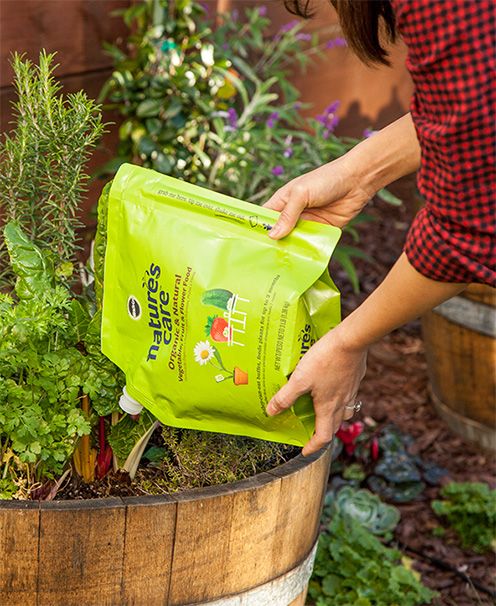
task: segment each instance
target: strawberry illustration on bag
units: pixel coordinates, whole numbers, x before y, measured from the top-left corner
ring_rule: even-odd
[[[229,327],[228,323],[225,319],[218,316],[210,316],[205,327],[205,334],[211,337],[214,341],[221,342],[227,342],[229,337]]]

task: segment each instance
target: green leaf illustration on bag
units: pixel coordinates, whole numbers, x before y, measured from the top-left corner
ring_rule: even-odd
[[[299,360],[312,344],[340,321],[339,294],[328,273],[328,262],[341,234],[338,228],[302,220],[294,231],[281,241],[273,241],[267,234],[278,216],[275,212],[140,167],[124,164],[119,170],[110,189],[108,203],[108,239],[105,263],[102,332],[102,351],[125,372],[128,396],[151,411],[161,422],[171,426],[243,435],[302,446],[314,431],[313,405],[309,396],[301,397],[290,410],[276,417],[268,417],[264,410],[271,396],[285,383]]]

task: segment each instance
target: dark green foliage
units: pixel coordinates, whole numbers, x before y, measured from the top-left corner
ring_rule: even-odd
[[[496,546],[496,490],[492,489],[485,483],[471,482],[462,483],[452,482],[442,488],[440,493],[444,500],[437,500],[432,502],[432,508],[436,514],[445,518],[450,526],[456,531],[464,548],[469,548],[480,553],[487,551]]]
[[[299,63],[302,67],[320,50],[317,34],[305,45],[300,36],[301,24],[291,24],[275,35],[269,30],[270,21],[256,8],[245,11],[244,22],[227,13],[216,27],[198,1],[153,0],[153,2],[138,2],[121,13],[126,23],[132,30],[125,53],[116,46],[105,46],[114,61],[115,68],[101,95],[126,118],[119,130],[119,157],[109,168],[114,172],[122,161],[139,158],[145,166],[190,182],[202,184],[245,200],[261,202],[277,184],[344,153],[351,145],[324,131],[323,125],[314,120],[308,123],[299,118],[296,102],[300,93],[290,84],[289,75]],[[282,165],[283,173],[276,177],[272,172],[276,165]],[[315,130],[315,137],[304,131],[309,127]]]
[[[423,585],[410,570],[401,564],[401,552],[385,547],[373,534],[348,515],[335,513],[321,535],[313,574],[309,589],[309,595],[315,602],[316,606],[412,606],[429,604],[436,595]]]
[[[53,56],[41,52],[38,66],[15,54],[13,64],[18,101],[15,105],[15,127],[0,146],[0,214],[6,223],[0,235],[0,285],[8,294],[0,294],[0,455],[1,473],[0,498],[28,498],[35,485],[60,476],[73,453],[80,436],[90,433],[96,415],[86,418],[79,405],[82,391],[90,396],[95,411],[103,415],[117,409],[122,376],[118,370],[100,351],[100,316],[95,314],[94,297],[83,284],[83,295],[77,295],[69,289],[77,249],[76,230],[79,225],[76,215],[87,178],[83,169],[91,151],[103,131],[99,107],[82,92],[62,98],[59,85],[53,78]]]
[[[411,455],[408,451],[412,438],[390,425],[383,428],[379,436],[380,457],[373,469],[373,474],[367,478],[367,485],[371,490],[387,500],[399,503],[411,501],[417,497],[424,491],[426,482],[432,485],[438,484],[441,478],[447,475],[447,471],[423,460],[417,456]]]
[[[53,78],[53,56],[41,51],[38,66],[17,54],[13,55],[12,65],[15,76],[14,85],[18,98],[14,106],[15,127],[0,144],[0,213],[6,223],[13,220],[20,224],[28,238],[36,243],[41,250],[50,249],[55,255],[52,260],[55,264],[59,277],[67,279],[72,275],[77,248],[76,231],[81,224],[77,217],[77,211],[88,177],[83,170],[93,148],[104,131],[99,107],[82,92],[69,95],[64,99],[60,93],[61,86]],[[12,279],[6,247],[0,237],[0,288],[12,287]]]
[[[410,454],[409,449],[413,439],[409,435],[399,431],[394,425],[388,424],[378,430],[357,422],[343,425],[337,433],[331,469],[333,488],[338,487],[345,483],[357,487],[366,485],[369,489],[386,500],[397,503],[408,502],[420,496],[427,485],[438,485],[443,477],[447,475],[448,471],[416,455]]]
[[[101,310],[102,306],[103,296],[104,267],[105,259],[105,254],[107,239],[107,226],[108,206],[109,194],[112,182],[108,182],[104,187],[100,196],[97,209],[98,215],[97,231],[95,237],[93,253],[93,266],[95,300],[97,310]]]

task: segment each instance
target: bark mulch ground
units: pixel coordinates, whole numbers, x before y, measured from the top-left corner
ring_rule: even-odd
[[[417,320],[396,331],[370,349],[367,374],[360,389],[360,398],[364,403],[362,416],[367,415],[380,423],[393,423],[402,431],[411,435],[416,440],[411,448],[414,452],[448,470],[449,476],[445,480],[487,482],[494,488],[496,484],[496,459],[494,455],[480,450],[464,441],[450,431],[436,413],[429,398],[427,373],[423,344],[420,332],[420,324]],[[439,487],[428,487],[423,495],[413,502],[399,506],[401,513],[401,521],[396,531],[398,546],[415,561],[414,568],[419,571],[425,584],[439,592],[438,606],[495,605],[495,554],[481,555],[461,549],[454,533],[449,531],[442,539],[433,535],[433,528],[440,526],[439,520],[431,510],[430,501],[438,497]],[[343,313],[348,314],[378,285],[401,252],[409,224],[416,211],[416,201],[412,179],[404,179],[392,189],[404,199],[404,205],[398,209],[376,201],[368,211],[377,220],[362,227],[360,247],[374,259],[373,263],[357,262],[363,291],[358,295],[351,292],[342,272],[336,270],[333,274],[343,295]],[[484,590],[492,591],[493,597]]]

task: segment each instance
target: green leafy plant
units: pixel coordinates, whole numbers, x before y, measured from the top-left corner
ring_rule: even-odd
[[[327,515],[332,518],[333,513],[344,514],[351,517],[360,523],[365,528],[375,535],[380,535],[388,538],[392,538],[391,534],[397,525],[400,519],[400,514],[397,508],[383,503],[378,496],[365,489],[356,490],[350,486],[345,486],[335,494],[331,493],[327,496],[326,507],[331,510]]]
[[[37,66],[19,56],[14,56],[15,87],[18,92],[15,128],[0,147],[0,204],[5,223],[0,239],[0,258],[4,292],[0,297],[0,498],[52,497],[58,486],[56,478],[67,471],[67,465],[83,436],[88,436],[98,421],[95,415],[81,411],[81,393],[90,394],[94,411],[101,416],[115,410],[122,380],[120,371],[100,353],[100,319],[96,311],[95,299],[85,287],[79,296],[70,289],[77,246],[75,231],[78,225],[76,213],[85,182],[84,165],[93,146],[103,130],[99,107],[81,92],[64,98],[58,94],[60,87],[53,79],[53,57],[42,52]]]
[[[336,511],[320,536],[315,565],[309,588],[309,596],[314,601],[316,606],[387,606],[411,606],[429,604],[436,595],[421,583],[414,573],[401,563],[403,555],[399,551],[386,547],[367,529],[354,518]]]
[[[432,508],[437,515],[444,517],[450,526],[456,531],[464,548],[469,548],[480,553],[496,548],[496,490],[490,488],[486,483],[472,482],[451,482],[441,489],[440,494],[444,499],[432,501]]]
[[[51,249],[57,256],[52,259],[57,275],[63,278],[71,278],[77,249],[76,231],[81,224],[77,216],[77,212],[88,176],[83,170],[91,152],[104,130],[99,107],[81,91],[64,97],[60,93],[61,85],[54,80],[53,71],[57,67],[53,62],[53,55],[41,51],[37,65],[17,54],[13,56],[12,65],[15,75],[14,84],[18,98],[14,105],[15,128],[5,136],[0,146],[0,212],[5,222],[16,221],[40,249]],[[6,247],[0,238],[0,289],[7,289],[12,286],[12,279]]]
[[[264,7],[247,9],[241,22],[236,11],[223,14],[221,22],[214,26],[199,3],[191,0],[149,0],[134,4],[120,13],[132,31],[125,50],[108,44],[106,48],[114,60],[115,70],[104,87],[100,98],[122,114],[124,120],[119,129],[119,155],[102,170],[113,172],[124,161],[132,160],[175,177],[188,180],[254,203],[262,203],[280,186],[289,180],[342,155],[355,144],[355,140],[337,137],[333,132],[338,122],[337,113],[339,102],[333,102],[317,118],[303,119],[299,113],[299,94],[288,78],[295,66],[305,67],[312,57],[319,57],[325,45],[316,34],[302,33],[302,23],[291,21],[274,34],[270,30]],[[371,218],[363,214],[345,229],[354,243],[339,246],[334,258],[344,267],[356,291],[359,285],[353,259],[368,257],[355,245],[359,238],[357,227]],[[400,202],[388,192],[380,192],[391,204]]]
[[[131,479],[133,479],[136,473],[138,465],[153,431],[157,428],[159,424],[154,415],[145,409],[141,412],[135,421],[130,415],[125,415],[112,427],[108,440],[117,461],[118,468],[128,472]]]
[[[87,303],[79,301],[57,276],[50,251],[40,249],[30,240],[17,223],[9,222],[4,229],[4,240],[10,254],[12,273],[17,276],[14,292],[0,295],[0,474],[3,482],[0,498],[27,498],[36,486],[61,474],[75,449],[79,438],[90,433],[95,420],[83,414],[80,404],[81,392],[91,394],[93,407],[100,414],[107,414],[117,408],[118,395],[122,384],[118,369],[105,358],[103,365],[95,331],[96,324],[91,318]]]
[[[27,482],[51,478],[61,473],[74,448],[77,437],[90,432],[90,425],[78,406],[80,387],[84,380],[85,370],[85,357],[74,347],[78,339],[70,293],[55,282],[55,276],[50,257],[35,246],[15,223],[8,223],[5,229],[5,241],[13,259],[12,268],[18,277],[16,288],[17,302],[12,296],[2,295],[0,301],[0,434],[2,470],[3,479],[11,478],[11,485],[19,481],[19,474],[24,475]]]

